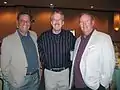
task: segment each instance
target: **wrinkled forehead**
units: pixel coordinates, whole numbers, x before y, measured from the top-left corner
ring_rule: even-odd
[[[19,20],[22,20],[20,19],[25,20],[23,19],[27,20],[30,20],[30,16],[26,14],[23,14],[19,16]]]
[[[60,19],[61,18],[61,14],[57,13],[53,14],[52,18],[55,19]]]
[[[61,20],[59,19],[64,20],[64,15],[63,15],[59,13],[55,13],[51,16],[51,20],[55,19],[56,20]]]
[[[83,21],[92,20],[92,16],[86,14],[83,14],[82,16],[81,14],[80,21]]]

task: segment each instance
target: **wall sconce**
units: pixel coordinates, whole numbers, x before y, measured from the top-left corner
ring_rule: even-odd
[[[114,16],[114,29],[115,31],[119,31],[120,29],[120,13],[115,13]]]
[[[69,31],[72,32],[72,33],[75,37],[75,29],[73,29]]]

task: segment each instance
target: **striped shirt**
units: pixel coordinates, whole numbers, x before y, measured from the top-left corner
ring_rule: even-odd
[[[38,39],[38,48],[40,56],[41,62],[45,63],[44,64],[44,67],[47,68],[54,68],[69,67],[70,65],[70,51],[74,49],[74,45],[76,40],[75,36],[73,36],[73,35],[70,31],[66,30],[62,30],[59,34],[56,34],[52,33],[52,30],[48,30],[50,31],[47,31],[41,34],[39,38]]]

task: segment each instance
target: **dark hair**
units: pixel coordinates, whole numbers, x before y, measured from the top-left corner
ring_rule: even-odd
[[[54,14],[57,13],[61,15],[63,20],[64,20],[64,16],[63,12],[57,9],[56,10],[55,9],[51,15],[50,19],[52,20]]]
[[[17,20],[19,20],[21,15],[28,15],[30,17],[30,21],[32,21],[32,17],[30,13],[31,12],[26,11],[24,12],[19,12],[17,16]]]

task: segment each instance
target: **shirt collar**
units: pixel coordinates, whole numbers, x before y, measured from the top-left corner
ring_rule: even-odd
[[[93,29],[92,31],[89,35],[85,36],[82,34],[81,37],[82,39],[86,39],[91,37],[91,36],[94,31]]]
[[[61,31],[59,34],[54,34],[52,30],[52,28],[50,31],[52,35],[53,35],[57,36],[62,34],[63,32],[62,28]]]
[[[26,37],[30,35],[30,34],[29,30],[25,36],[21,34],[19,30],[17,30],[18,34],[19,34],[20,38]]]

